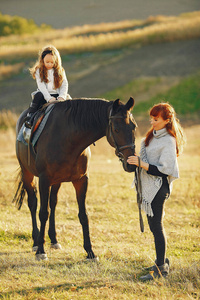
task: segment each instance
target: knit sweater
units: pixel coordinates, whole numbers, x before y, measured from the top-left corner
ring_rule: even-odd
[[[167,179],[169,184],[170,194],[172,190],[172,183],[175,179],[179,177],[179,173],[176,152],[176,142],[175,138],[168,134],[166,128],[163,129],[153,132],[153,137],[148,146],[146,147],[143,139],[141,143],[140,157],[142,161],[146,162],[157,167],[160,172],[167,175]],[[142,168],[141,173],[142,197],[142,203],[141,207],[145,212],[148,215],[152,217],[153,213],[151,206],[153,200],[159,190],[161,186],[163,181],[162,177],[148,174],[148,172]]]
[[[56,89],[54,86],[54,70],[53,68],[47,71],[48,79],[48,83],[41,81],[40,75],[39,73],[39,69],[37,69],[35,75],[38,88],[39,91],[43,94],[44,98],[47,102],[52,98],[51,94],[57,94],[62,98],[65,100],[66,100],[68,92],[68,82],[65,71],[63,69],[63,81],[60,87]]]

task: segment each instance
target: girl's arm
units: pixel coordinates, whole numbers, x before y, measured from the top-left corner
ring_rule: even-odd
[[[58,100],[60,99],[61,100],[66,100],[68,92],[68,82],[65,71],[63,71],[63,80],[62,84],[60,88]]]
[[[40,91],[43,95],[45,100],[46,100],[48,103],[51,98],[52,100],[52,97],[48,91],[46,86],[45,83],[46,82],[42,82],[39,74],[39,70],[38,68],[35,74],[35,75],[37,86]]]

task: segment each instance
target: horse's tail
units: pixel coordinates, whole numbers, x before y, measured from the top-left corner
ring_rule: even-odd
[[[22,172],[21,167],[18,173],[16,181],[17,181],[18,185],[15,195],[12,201],[14,203],[15,203],[18,209],[19,211],[21,207],[22,206],[25,195],[25,190],[26,192],[22,178]]]

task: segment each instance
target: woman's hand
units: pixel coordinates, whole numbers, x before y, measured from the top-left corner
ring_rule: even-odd
[[[127,160],[128,163],[134,165],[139,166],[139,161],[138,156],[129,156]]]
[[[127,163],[132,164],[138,166],[139,166],[139,157],[137,156],[129,156],[127,160]],[[149,167],[149,164],[141,160],[140,161],[140,166],[147,171],[148,171]]]

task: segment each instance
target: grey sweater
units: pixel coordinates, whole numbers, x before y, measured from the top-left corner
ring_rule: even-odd
[[[177,160],[176,149],[176,142],[175,138],[168,134],[166,128],[163,129],[153,132],[153,137],[148,146],[145,148],[144,138],[141,143],[140,157],[143,161],[148,163],[157,167],[157,168],[161,173],[166,174],[170,189],[170,193],[172,190],[172,181],[179,177],[179,173]],[[153,212],[151,206],[153,200],[160,188],[162,184],[162,177],[158,176],[149,175],[146,170],[142,169],[141,172],[142,194],[142,204],[141,206],[147,215],[153,216]]]

